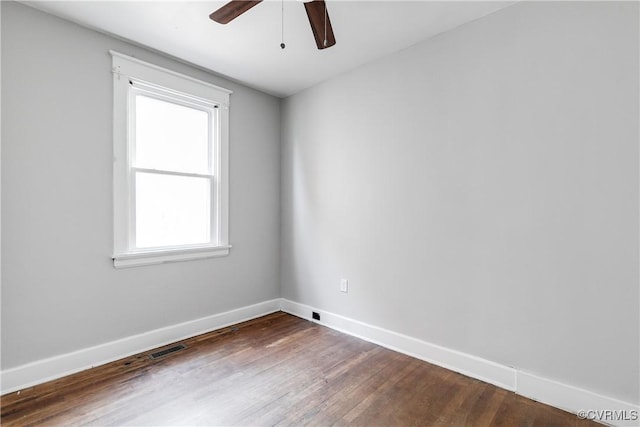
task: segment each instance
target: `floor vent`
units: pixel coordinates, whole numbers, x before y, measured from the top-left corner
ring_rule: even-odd
[[[187,348],[185,344],[180,344],[152,353],[148,356],[152,359],[157,359],[167,355]]]

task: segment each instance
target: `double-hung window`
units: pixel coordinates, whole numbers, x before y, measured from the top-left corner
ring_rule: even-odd
[[[114,86],[114,266],[119,267],[143,265],[227,255],[229,251],[228,230],[228,119],[229,91],[112,51]]]

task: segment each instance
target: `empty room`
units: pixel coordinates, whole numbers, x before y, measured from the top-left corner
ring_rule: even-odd
[[[4,426],[153,426],[168,425],[253,426],[640,426],[640,38],[639,1],[415,1],[336,0],[184,1],[1,1],[1,210],[1,294],[0,423]]]

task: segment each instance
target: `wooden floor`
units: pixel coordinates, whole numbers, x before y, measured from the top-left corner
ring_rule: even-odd
[[[429,426],[594,426],[598,424],[579,419],[574,415],[527,399],[490,385],[283,313],[276,313],[246,323],[186,340],[187,349],[155,360],[141,354],[18,392],[1,396],[1,426],[58,425],[126,426],[193,425],[280,425]]]

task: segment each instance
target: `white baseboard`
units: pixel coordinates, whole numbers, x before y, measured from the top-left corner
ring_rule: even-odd
[[[339,331],[483,381],[532,399],[577,414],[581,411],[588,417],[609,425],[629,427],[639,425],[640,406],[625,402],[576,387],[521,371],[517,369],[371,325],[349,318],[285,299],[272,300],[128,337],[107,343],[0,371],[1,394],[22,389],[185,339],[281,310],[299,317],[310,320],[312,311],[320,313],[322,320],[317,323]]]
[[[553,406],[578,415],[583,410],[585,416],[605,424],[617,426],[639,426],[640,406],[635,405],[579,388],[521,371],[516,368],[507,366],[391,331],[285,299],[282,299],[281,306],[282,311],[310,320],[313,311],[320,313],[321,321],[313,321],[336,330],[460,373],[514,392],[525,397]]]
[[[517,393],[529,398],[564,410],[608,425],[619,426],[640,426],[640,406],[628,403],[583,389],[524,372],[519,371]]]
[[[318,310],[302,304],[283,299],[282,304],[282,311],[310,320],[312,311],[320,312],[321,319],[318,323],[336,330],[411,356],[465,375],[472,377],[508,390],[515,391],[516,383],[515,369],[491,361],[433,344],[411,337],[325,311]]]
[[[0,372],[1,393],[4,394],[25,388],[97,366],[185,339],[275,312],[280,311],[280,298],[248,306],[162,328],[73,352],[37,361]]]

